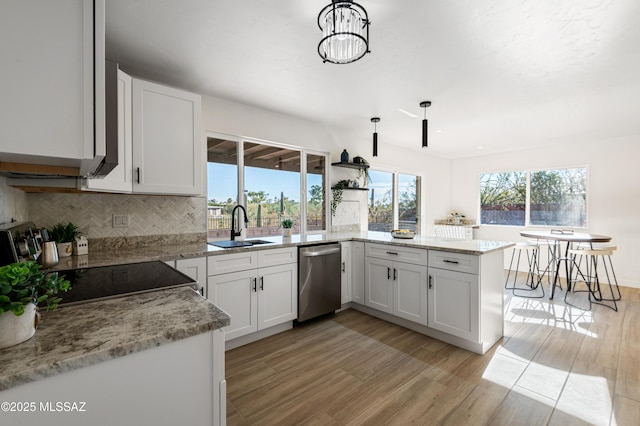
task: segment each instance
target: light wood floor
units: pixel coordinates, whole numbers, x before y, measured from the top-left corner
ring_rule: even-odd
[[[333,316],[227,352],[226,358],[228,425],[266,424],[270,425],[433,424],[462,425],[572,425],[577,424],[640,425],[640,289],[623,288],[619,313],[599,305],[587,312],[564,304],[564,292],[556,293],[556,300],[519,298],[505,292],[505,337],[486,354],[480,356],[350,309]]]

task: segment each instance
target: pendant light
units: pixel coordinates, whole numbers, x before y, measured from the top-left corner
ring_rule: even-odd
[[[430,107],[431,105],[431,101],[422,101],[424,102],[420,102],[420,107],[424,108],[424,118],[422,122],[422,148],[427,148],[428,146],[428,122],[426,118],[426,108]]]
[[[373,157],[377,157],[378,155],[378,137],[376,123],[380,122],[380,118],[378,117],[374,117],[370,119],[372,123],[374,123],[373,144]]]

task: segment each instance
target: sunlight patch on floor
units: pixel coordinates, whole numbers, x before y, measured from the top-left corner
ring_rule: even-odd
[[[593,322],[593,316],[591,311],[587,311],[569,306],[555,304],[545,300],[527,299],[516,297],[512,297],[505,303],[505,321],[517,323],[539,324],[574,331],[595,338],[598,336],[588,330],[589,325]]]
[[[483,373],[482,378],[561,411],[580,420],[596,425],[616,425],[615,418],[610,422],[610,418],[612,414],[612,398],[606,378],[597,376],[592,376],[568,372],[530,361],[500,346]]]

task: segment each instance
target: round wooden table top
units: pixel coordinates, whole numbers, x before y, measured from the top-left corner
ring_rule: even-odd
[[[551,240],[570,242],[600,243],[610,242],[612,238],[610,236],[587,233],[581,233],[577,232],[569,233],[565,232],[565,233],[546,231],[521,231],[520,235],[527,238]]]

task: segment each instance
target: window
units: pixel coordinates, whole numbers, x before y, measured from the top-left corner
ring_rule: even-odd
[[[373,170],[369,169],[370,180],[368,185],[370,201],[369,203],[368,228],[369,231],[390,231],[393,227],[393,173]]]
[[[527,225],[550,226],[586,227],[587,168],[569,168],[565,169],[542,170],[529,172],[523,171],[483,174],[480,178],[481,206],[481,224],[489,224],[523,226]]]
[[[417,194],[421,193],[419,186],[420,181],[419,177],[405,174],[398,174],[398,228],[401,229],[409,229],[418,233],[418,228],[419,206]]]
[[[523,226],[525,225],[526,204],[526,172],[505,172],[503,173],[497,173],[483,174],[480,179],[481,193],[481,224],[493,224]]]
[[[530,225],[559,226],[586,227],[586,168],[575,168],[573,169],[549,170],[531,172],[530,193]]]
[[[280,234],[280,219],[286,217],[294,220],[294,233],[300,233],[300,151],[250,142],[244,142],[244,201],[250,221],[247,231],[246,237],[264,236]]]
[[[208,208],[208,239],[228,238],[231,227],[231,211],[238,204],[245,206],[249,222],[244,236],[251,237],[281,235],[280,220],[284,217],[294,219],[294,233],[309,232],[320,232],[326,229],[326,169],[328,162],[328,153],[308,153],[304,150],[249,141],[236,141],[209,136],[207,140]]]
[[[370,178],[369,186],[369,217],[368,230],[388,232],[393,229],[409,229],[419,233],[420,202],[420,177],[418,176],[374,170],[369,169]]]
[[[208,239],[228,238],[231,227],[231,211],[237,203],[238,189],[237,142],[213,138],[207,138],[207,179],[208,183],[207,222]]]
[[[326,206],[325,202],[326,196],[326,169],[327,165],[326,156],[313,154],[307,154],[306,183],[306,219],[307,231],[321,231],[326,230],[327,225],[326,221],[327,217]]]

